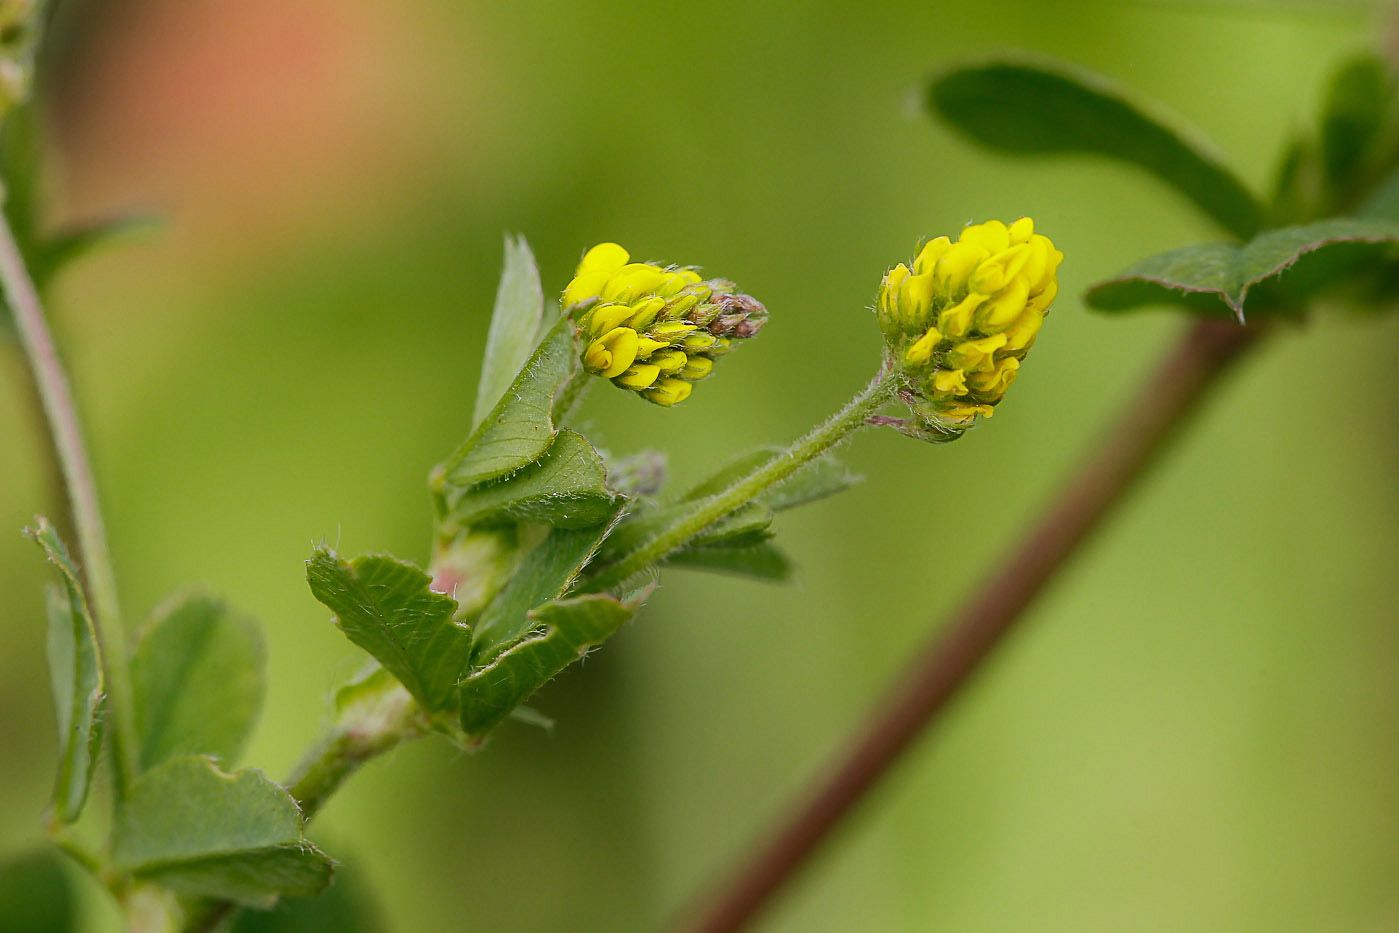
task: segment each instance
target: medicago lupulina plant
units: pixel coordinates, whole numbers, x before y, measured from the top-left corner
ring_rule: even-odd
[[[47,415],[70,501],[75,560],[57,526],[41,518],[30,531],[59,574],[49,600],[49,651],[60,730],[60,758],[48,828],[55,841],[109,887],[136,929],[216,929],[242,910],[326,890],[334,865],[305,835],[305,824],[359,765],[404,741],[433,734],[471,750],[510,717],[531,718],[526,702],[544,684],[613,635],[641,609],[663,567],[684,567],[782,580],[791,566],[772,538],[773,514],[837,493],[853,481],[830,452],[857,430],[889,428],[931,443],[951,442],[994,413],[1021,371],[1058,292],[1059,249],[1027,218],[988,221],[930,240],[871,284],[871,316],[885,338],[870,381],[846,406],[788,447],[753,450],[678,495],[664,490],[665,456],[652,450],[609,460],[578,430],[578,409],[588,388],[605,380],[628,395],[612,404],[695,405],[691,399],[769,319],[762,301],[692,267],[637,261],[615,242],[587,249],[559,301],[546,300],[525,240],[509,240],[468,437],[430,476],[434,531],[425,567],[379,553],[346,558],[322,546],[307,560],[307,583],[347,637],[371,656],[365,670],[337,692],[327,732],[283,784],[238,765],[261,701],[263,653],[258,629],[215,598],[175,596],[146,620],[129,650],[78,420],[35,288],[96,232],[47,237],[32,217],[33,177],[7,163],[7,225],[0,228],[0,279]],[[1358,65],[1338,87],[1321,135],[1293,147],[1273,207],[1263,207],[1220,164],[1099,81],[1041,63],[1006,59],[954,72],[931,86],[931,105],[976,138],[1009,149],[1089,150],[1135,161],[1185,192],[1241,241],[1192,247],[1146,260],[1090,292],[1089,302],[1106,310],[1170,302],[1209,316],[1294,317],[1325,286],[1344,284],[1370,303],[1393,285],[1392,265],[1357,267],[1352,249],[1389,250],[1399,239],[1394,219],[1393,76],[1382,66]],[[5,146],[30,146],[24,109],[41,3],[0,3]],[[100,774],[110,781],[111,820],[90,822],[89,792]]]

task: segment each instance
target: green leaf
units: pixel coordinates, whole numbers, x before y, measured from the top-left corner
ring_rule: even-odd
[[[62,230],[37,242],[32,251],[34,256],[29,262],[31,272],[38,287],[43,288],[68,265],[94,251],[129,237],[134,237],[159,229],[163,223],[161,218],[148,214],[132,214],[107,218]]]
[[[611,528],[611,523],[582,529],[554,529],[536,546],[526,554],[515,574],[484,612],[474,627],[475,644],[472,652],[474,664],[479,665],[529,632],[533,625],[530,614],[532,610],[561,596],[577,578]]]
[[[1181,248],[1143,259],[1114,278],[1098,283],[1087,292],[1084,301],[1098,310],[1121,311],[1145,305],[1174,304],[1202,313],[1234,313],[1242,322],[1251,289],[1283,272],[1304,256],[1343,249],[1355,244],[1399,244],[1399,223],[1383,220],[1340,218],[1268,231],[1242,247],[1231,244],[1206,244]]]
[[[504,263],[488,333],[472,423],[478,426],[498,403],[521,369],[534,347],[542,319],[544,298],[540,278],[533,255],[525,238],[506,235],[504,242]]]
[[[232,926],[232,933],[378,933],[387,929],[376,901],[368,892],[367,880],[362,872],[353,868],[353,862],[348,861],[342,866],[337,866],[333,882],[329,889],[320,897],[291,899],[280,902],[269,910],[247,910],[240,912]]]
[[[220,898],[255,907],[270,907],[279,895],[315,896],[331,882],[332,862],[303,837],[301,814],[290,794],[254,769],[227,775],[205,757],[188,756],[171,759],[145,773],[133,786],[115,817],[112,839],[112,858],[116,868],[151,880],[184,895]]]
[[[253,620],[233,614],[221,600],[202,594],[181,594],[158,609],[144,627],[131,660],[134,699],[140,739],[140,765],[146,770],[173,756],[194,754],[211,756],[226,764],[236,763],[254,727],[264,693],[265,648],[259,627]]]
[[[1338,71],[1330,87],[1321,125],[1321,160],[1327,182],[1335,189],[1343,193],[1352,185],[1381,139],[1386,124],[1393,116],[1394,87],[1381,60],[1368,52],[1348,62]]]
[[[472,640],[469,631],[452,620],[458,604],[450,597],[430,590],[431,577],[416,567],[386,555],[363,555],[347,563],[321,546],[308,561],[307,580],[315,597],[337,614],[337,624],[350,640],[372,654],[428,711],[439,711],[453,705],[456,683],[468,660]]]
[[[960,67],[932,79],[927,91],[927,107],[984,145],[1018,153],[1084,152],[1110,156],[1141,167],[1177,189],[1222,226],[1244,240],[1253,236],[1261,225],[1262,209],[1248,189],[1201,141],[1198,133],[1176,127],[1171,119],[1152,112],[1105,79],[1057,61],[1025,55],[1011,55]]]
[[[463,728],[469,735],[480,736],[490,730],[568,665],[584,656],[590,648],[602,643],[634,614],[637,603],[623,603],[605,595],[588,595],[551,602],[530,612],[528,628],[535,632],[502,653],[484,667],[472,672],[461,687],[461,719]]]
[[[761,541],[753,544],[691,546],[673,553],[665,559],[665,565],[735,575],[776,582],[786,582],[792,578],[794,571],[791,561],[783,551],[769,541]]]
[[[79,928],[75,892],[57,849],[44,849],[0,862],[0,933],[71,933]]]
[[[101,744],[105,698],[102,658],[96,632],[77,570],[55,528],[47,519],[39,517],[36,527],[25,530],[41,547],[58,572],[61,586],[50,591],[47,607],[48,623],[47,653],[59,733],[59,761],[54,792],[55,810],[62,821],[73,822],[78,818],[86,801]]]
[[[508,476],[470,487],[448,491],[444,519],[459,527],[486,525],[496,523],[538,522],[562,528],[588,527],[607,521],[615,513],[618,499],[606,486],[607,470],[601,456],[583,437],[569,430],[561,430],[543,456]]]
[[[438,490],[450,496],[453,487],[468,487],[512,472],[535,460],[547,450],[555,435],[554,410],[559,393],[578,365],[574,342],[574,323],[564,316],[551,327],[501,399],[465,442],[440,469],[434,483]]]

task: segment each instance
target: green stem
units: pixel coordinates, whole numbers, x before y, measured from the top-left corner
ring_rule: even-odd
[[[47,323],[39,296],[7,221],[0,215],[0,281],[30,365],[35,387],[40,397],[68,495],[85,580],[93,606],[97,635],[101,646],[111,722],[117,793],[122,796],[136,775],[136,743],[125,644],[117,592],[93,476],[83,440],[80,421],[68,381]]]
[[[583,587],[588,591],[599,592],[614,588],[659,561],[716,522],[753,499],[756,495],[787,478],[801,466],[819,456],[868,423],[870,417],[891,399],[899,384],[898,369],[886,362],[870,384],[833,416],[791,446],[718,493],[699,501],[676,521],[618,562],[604,569]]]
[[[319,744],[311,749],[296,767],[286,786],[301,809],[304,821],[309,822],[339,786],[368,760],[426,732],[422,710],[397,681],[385,677],[384,683],[373,695],[357,700],[353,708],[340,717]]]

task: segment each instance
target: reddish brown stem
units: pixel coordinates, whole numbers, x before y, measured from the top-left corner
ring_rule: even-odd
[[[1104,441],[1071,474],[1060,495],[1025,538],[939,630],[897,680],[889,694],[818,779],[806,798],[679,929],[707,933],[740,930],[764,909],[929,725],[933,724],[1040,593],[1127,492],[1236,359],[1257,340],[1259,331],[1220,321],[1202,321],[1192,325],[1143,386]]]

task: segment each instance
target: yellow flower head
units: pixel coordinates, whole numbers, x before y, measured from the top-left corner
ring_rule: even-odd
[[[583,340],[582,358],[585,369],[662,406],[671,406],[689,397],[694,383],[711,373],[716,359],[729,351],[735,341],[754,337],[767,321],[765,306],[750,296],[737,293],[733,283],[718,279],[705,280],[691,268],[631,262],[630,254],[616,243],[602,243],[587,251],[563,294],[563,308],[576,319]]]
[[[978,414],[989,418],[1021,366],[1057,293],[1057,269],[1063,255],[1046,236],[1035,233],[1033,221],[1027,217],[1008,225],[994,220],[964,228],[956,242],[941,236],[925,244],[910,267],[901,263],[883,277],[875,310],[889,347],[902,363],[917,412],[935,430],[955,436],[970,426]]]

